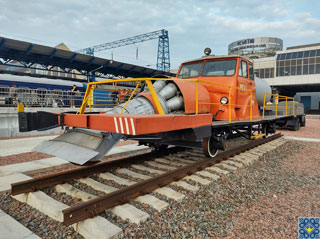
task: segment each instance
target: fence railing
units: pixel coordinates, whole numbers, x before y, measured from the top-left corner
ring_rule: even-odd
[[[265,112],[267,108],[267,110],[274,109],[275,113],[275,118],[277,118],[279,109],[280,108],[284,108],[284,115],[286,116],[289,114],[295,115],[295,102],[294,97],[290,97],[281,95],[268,93],[264,93],[263,113],[262,118],[263,120],[265,117]],[[266,104],[266,96],[269,95],[274,98],[273,99],[275,103],[271,105],[270,104]],[[284,103],[286,105],[279,105],[280,102]],[[291,111],[289,113],[288,111],[288,107]],[[281,110],[283,113],[283,109]],[[292,99],[292,103],[291,101]],[[292,107],[292,111],[291,109]]]
[[[18,87],[10,87],[0,86],[0,106],[5,106],[9,107],[14,106],[21,104],[27,107],[68,107],[73,106],[77,107],[81,106],[84,92],[76,92],[73,95],[70,91],[58,90],[48,90],[43,88],[33,89]],[[94,92],[91,100],[97,105],[106,106],[112,107],[119,104],[119,100],[115,99],[111,96],[111,92],[107,94],[99,92]]]

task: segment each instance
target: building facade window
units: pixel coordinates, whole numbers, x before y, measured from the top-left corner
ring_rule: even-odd
[[[274,68],[263,68],[261,69],[255,69],[254,71],[256,76],[260,78],[274,78]]]
[[[276,68],[276,76],[279,77],[283,76],[302,75],[319,74],[320,72],[320,49],[318,50],[314,50],[295,52],[279,54],[277,55]]]

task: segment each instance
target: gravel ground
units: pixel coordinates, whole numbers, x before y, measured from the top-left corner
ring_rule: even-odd
[[[23,153],[14,155],[6,156],[1,156],[0,159],[0,166],[2,166],[12,164],[25,162],[37,160],[48,158],[53,156],[51,155],[46,154],[42,153],[34,152],[29,152],[27,153]]]
[[[298,142],[290,141],[278,149],[264,155],[260,161],[247,168],[235,171],[236,173],[224,176],[214,184],[207,186],[196,185],[200,188],[199,192],[186,194],[186,198],[180,203],[170,201],[170,206],[165,212],[152,214],[149,220],[139,226],[131,225],[125,229],[125,238],[297,238],[297,221],[299,216],[310,216],[312,211],[314,216],[320,214],[320,204],[318,200],[320,194],[319,187],[319,170],[314,173],[311,167],[318,158],[315,144],[306,144]],[[306,165],[300,171],[292,166],[302,164]],[[306,161],[305,158],[310,158],[313,154],[313,160]],[[309,156],[304,153],[310,151]],[[314,168],[319,167],[318,163]]]
[[[320,138],[320,117],[319,119],[307,118],[306,121],[306,127],[300,127],[300,130],[298,131],[291,131],[288,129],[278,129],[277,132],[281,132],[283,135],[288,136],[300,137],[313,138]]]

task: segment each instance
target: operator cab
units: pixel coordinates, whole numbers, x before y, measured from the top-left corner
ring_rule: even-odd
[[[176,77],[181,79],[205,77],[229,77],[234,76],[237,71],[239,73],[236,75],[246,78],[254,79],[253,70],[253,64],[249,61],[239,56],[219,56],[209,55],[212,51],[208,48],[206,48],[205,51],[206,56],[201,58],[186,62],[182,63],[182,64],[178,72]],[[239,61],[238,68],[237,65],[237,61]]]

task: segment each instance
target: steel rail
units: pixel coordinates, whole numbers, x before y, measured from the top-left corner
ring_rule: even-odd
[[[176,181],[188,175],[190,175],[205,168],[213,165],[214,163],[219,162],[228,158],[246,151],[260,145],[281,137],[280,133],[265,139],[259,139],[249,143],[221,153],[213,158],[207,158],[198,162],[188,165],[160,175],[153,178],[142,181],[130,186],[123,188],[111,193],[76,205],[68,208],[62,211],[64,220],[62,224],[69,225],[88,218],[97,216],[100,213],[110,208],[127,202],[141,195],[147,194],[160,187],[162,187],[174,181]]]
[[[112,161],[104,162],[89,166],[82,166],[82,167],[53,174],[47,175],[32,179],[11,184],[11,195],[14,195],[36,191],[44,188],[50,186],[59,184],[75,179],[86,177],[93,174],[104,172],[111,167],[123,166],[123,164],[132,162],[138,160],[142,160],[148,157],[159,156],[159,153],[155,152],[145,152],[149,149],[145,150],[138,150],[141,152],[138,154],[135,152],[132,156],[132,153],[126,153],[126,157],[123,157],[123,154],[120,154],[119,159]],[[169,153],[175,153],[180,148],[170,148],[166,151]]]

